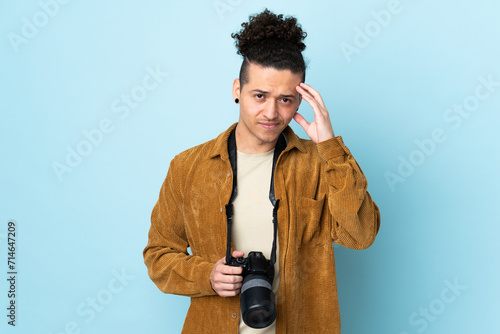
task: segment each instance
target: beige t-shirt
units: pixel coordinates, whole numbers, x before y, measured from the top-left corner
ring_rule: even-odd
[[[268,152],[257,154],[247,154],[237,151],[237,195],[233,203],[234,207],[234,213],[232,231],[232,237],[236,250],[244,252],[246,258],[250,251],[259,251],[263,253],[266,259],[270,260],[273,238],[273,206],[269,199],[269,195],[274,149]],[[239,333],[242,334],[254,333],[265,334],[275,333],[275,323],[264,329],[252,329],[245,325],[240,314],[240,322]],[[275,262],[275,276],[272,287],[276,297],[279,280],[279,265]],[[277,241],[276,258],[279,259],[278,248],[278,239]]]

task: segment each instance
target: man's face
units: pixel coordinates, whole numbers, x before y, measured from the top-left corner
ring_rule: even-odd
[[[240,99],[240,115],[236,133],[238,149],[245,153],[260,153],[269,151],[274,147],[280,134],[289,123],[295,114],[301,102],[301,98],[295,87],[302,81],[302,75],[293,73],[289,70],[277,70],[273,68],[265,68],[256,64],[250,63],[248,70],[248,81],[241,89],[239,79],[235,80],[233,86],[233,96]]]

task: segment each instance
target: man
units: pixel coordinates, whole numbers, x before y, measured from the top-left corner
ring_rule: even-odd
[[[191,296],[191,303],[183,328],[184,333],[246,333],[254,332],[240,318],[240,290],[242,286],[242,267],[226,265],[227,206],[233,199],[233,175],[236,170],[237,189],[234,201],[234,227],[232,235],[232,257],[247,256],[250,251],[262,251],[268,260],[273,239],[273,206],[269,199],[270,183],[273,179],[275,198],[280,201],[277,208],[276,273],[272,286],[276,294],[276,321],[258,333],[340,333],[340,318],[337,294],[333,242],[354,249],[363,249],[372,245],[380,225],[379,210],[369,195],[365,176],[340,137],[335,136],[326,107],[319,93],[304,82],[305,66],[301,53],[305,46],[302,42],[306,35],[293,18],[285,18],[265,10],[244,23],[240,34],[232,34],[237,40],[238,51],[244,58],[239,78],[233,82],[233,98],[240,107],[239,121],[215,139],[181,153],[172,160],[158,200],[153,210],[148,244],[143,253],[150,277],[163,292]],[[310,123],[297,112],[303,98],[314,110],[314,121]],[[293,119],[303,128],[311,140],[299,139],[288,125]],[[233,131],[237,151],[236,166],[231,165],[228,146]],[[273,152],[282,133],[286,146],[273,166]]]

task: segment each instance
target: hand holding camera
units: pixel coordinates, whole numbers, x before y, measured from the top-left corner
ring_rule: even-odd
[[[230,266],[226,264],[226,257],[223,257],[216,263],[210,275],[210,281],[213,289],[219,296],[224,297],[230,297],[235,296],[239,294],[243,279],[242,275],[243,269],[239,267]],[[242,257],[245,253],[238,251],[234,251],[231,255],[235,258]]]

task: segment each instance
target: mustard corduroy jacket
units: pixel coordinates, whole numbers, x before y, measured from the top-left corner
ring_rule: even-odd
[[[276,333],[340,333],[340,316],[338,302],[333,242],[348,248],[365,249],[373,243],[380,226],[380,212],[367,191],[367,181],[361,169],[339,136],[318,144],[298,138],[288,126],[284,132],[287,139],[287,146],[278,159],[275,172],[275,193],[280,202],[278,213],[278,232],[280,279],[277,298]],[[183,333],[238,333],[239,319],[239,296],[226,298],[218,296],[212,289],[209,277],[214,264],[225,255],[227,223],[225,209],[232,191],[232,172],[227,149],[227,139],[237,124],[233,124],[229,129],[210,141],[180,153],[171,162],[157,202],[152,211],[148,242],[143,253],[149,276],[162,292],[192,297],[191,302],[184,324]]]

